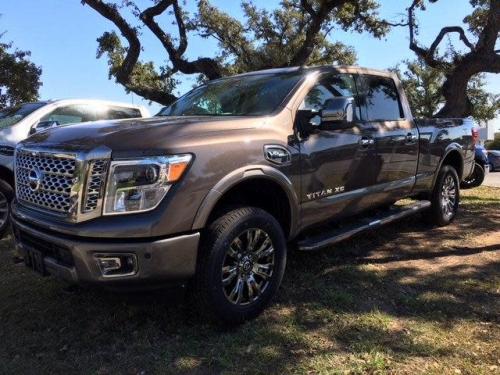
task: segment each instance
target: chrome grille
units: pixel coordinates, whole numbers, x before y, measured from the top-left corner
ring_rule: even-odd
[[[71,193],[73,187],[76,182],[76,169],[77,162],[75,158],[59,156],[58,154],[39,153],[19,149],[16,154],[16,184],[17,198],[22,201],[50,210],[68,214],[70,213],[76,202]],[[33,180],[33,175],[35,175],[38,182],[36,188],[30,185],[30,176]]]
[[[89,174],[88,176],[84,203],[83,208],[83,212],[91,212],[97,209],[99,206],[100,201],[103,197],[105,180],[108,166],[108,161],[103,159],[101,160],[94,160],[90,162]]]

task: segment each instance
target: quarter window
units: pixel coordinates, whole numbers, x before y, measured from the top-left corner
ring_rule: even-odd
[[[393,79],[389,78],[372,75],[364,75],[360,77],[358,88],[360,92],[360,104],[362,108],[362,119],[365,121],[395,121],[405,118],[400,101],[398,91]]]

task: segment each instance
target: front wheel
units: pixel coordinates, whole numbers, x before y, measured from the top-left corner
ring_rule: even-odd
[[[14,194],[12,187],[9,184],[2,180],[0,180],[0,239],[3,237],[9,228],[10,222],[10,204],[13,198]]]
[[[483,183],[485,176],[485,170],[480,164],[476,163],[475,164],[472,174],[461,183],[460,186],[463,189],[469,189],[474,188],[479,186]]]
[[[431,222],[437,225],[442,226],[449,224],[455,217],[458,209],[459,201],[459,179],[456,171],[452,166],[446,165],[440,169],[431,198],[431,206],[429,214],[429,218]]]
[[[197,313],[215,321],[236,324],[256,317],[269,303],[278,290],[284,273],[286,261],[286,243],[282,229],[275,218],[262,209],[251,207],[246,207],[231,211],[214,222],[208,229],[200,250],[196,275],[193,282],[192,299]]]

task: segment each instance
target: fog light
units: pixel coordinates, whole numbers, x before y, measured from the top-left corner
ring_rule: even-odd
[[[100,270],[103,277],[114,277],[129,276],[135,274],[137,271],[137,262],[135,254],[96,254],[95,256],[97,264]]]

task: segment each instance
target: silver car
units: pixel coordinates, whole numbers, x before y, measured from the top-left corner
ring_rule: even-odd
[[[14,184],[13,161],[14,150],[18,142],[22,141],[32,134],[57,126],[91,121],[150,117],[149,112],[144,107],[140,106],[108,101],[81,99],[68,99],[64,100],[44,101],[30,103],[26,103],[16,107],[7,108],[0,111],[0,239],[7,230],[10,207],[10,202],[14,195]]]

